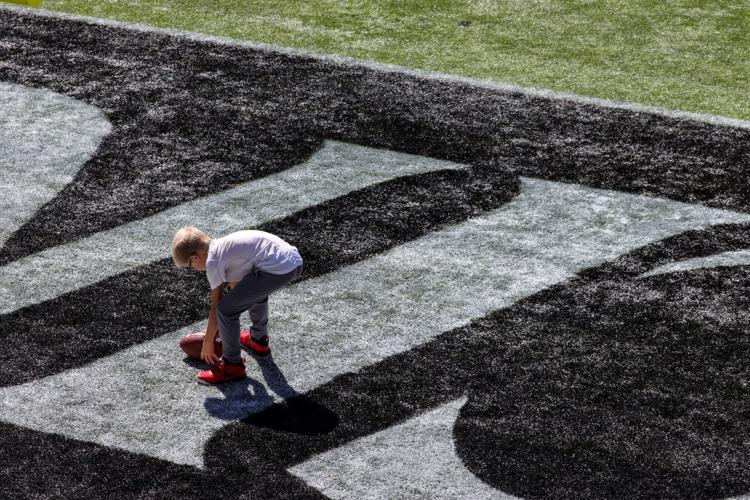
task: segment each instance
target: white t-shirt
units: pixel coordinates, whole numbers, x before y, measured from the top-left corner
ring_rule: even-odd
[[[255,267],[262,271],[279,275],[289,273],[302,264],[302,259],[297,248],[289,244],[277,236],[266,232],[254,230],[246,230],[232,233],[224,237],[212,240],[209,245],[206,267],[207,278],[212,289],[219,287],[225,282],[238,281],[245,277]]]

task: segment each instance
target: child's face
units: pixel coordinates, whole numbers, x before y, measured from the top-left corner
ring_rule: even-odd
[[[199,271],[206,271],[206,259],[199,254],[192,254],[189,258],[187,263],[185,267],[187,269],[193,269]]]

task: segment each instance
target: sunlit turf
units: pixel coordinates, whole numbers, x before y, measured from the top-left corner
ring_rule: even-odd
[[[750,100],[746,97],[750,81],[750,4],[744,0],[726,1],[501,1],[479,0],[465,2],[437,0],[350,1],[314,0],[283,2],[272,0],[236,0],[230,1],[180,0],[161,2],[138,0],[48,0],[41,5],[45,9],[200,32],[293,47],[520,85],[750,120]]]

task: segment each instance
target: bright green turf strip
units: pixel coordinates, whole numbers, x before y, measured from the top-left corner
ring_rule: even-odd
[[[305,49],[502,82],[743,119],[750,119],[750,100],[747,95],[750,77],[750,1],[725,1],[501,1],[479,0],[463,2],[440,0],[349,1],[315,0],[283,2],[276,0],[235,0],[231,1],[181,0],[162,2],[139,0],[46,0],[42,8],[52,10],[188,30]],[[471,26],[461,27],[460,21],[469,21]]]

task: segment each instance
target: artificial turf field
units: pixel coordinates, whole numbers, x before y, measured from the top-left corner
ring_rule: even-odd
[[[621,106],[215,39],[5,9],[0,10],[0,94],[3,105],[3,178],[2,317],[2,486],[6,497],[334,497],[723,498],[750,493],[749,360],[750,223],[747,172],[750,130],[745,124]],[[183,360],[175,343],[205,323],[208,287],[203,276],[174,269],[167,253],[173,230],[190,222],[216,235],[252,226],[278,234],[298,247],[306,262],[302,279],[271,299],[273,358],[249,361],[249,380],[219,389],[199,387],[192,381],[198,365]]]

